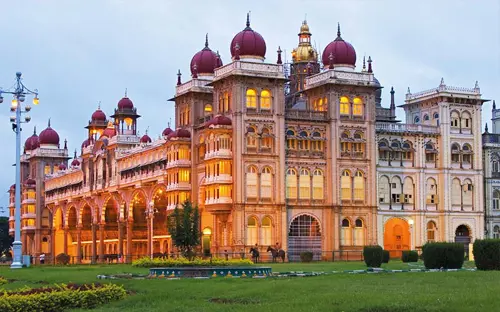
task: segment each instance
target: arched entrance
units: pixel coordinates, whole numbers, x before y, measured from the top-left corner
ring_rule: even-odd
[[[322,242],[320,224],[316,218],[310,215],[302,214],[293,219],[289,227],[288,242],[288,257],[289,261],[299,261],[301,252],[313,252],[313,260],[321,260],[322,248]]]
[[[160,186],[154,191],[152,199],[153,206],[154,210],[153,227],[152,240],[153,238],[153,256],[156,257],[164,256],[170,253],[169,243],[170,239],[168,234],[167,225],[167,205],[168,205],[166,188],[164,186]]]
[[[82,262],[90,262],[92,259],[92,212],[90,206],[85,205],[81,211],[81,222],[82,228],[81,232],[82,248]]]
[[[76,260],[77,250],[77,225],[78,223],[76,207],[72,206],[69,209],[68,214],[68,218],[67,222],[68,230],[67,245],[68,243],[67,249],[67,253],[71,258],[72,256],[72,260]]]
[[[410,241],[411,235],[408,222],[405,220],[398,218],[391,218],[385,223],[384,230],[384,249],[390,251],[390,258],[397,258],[402,256],[402,250],[410,250]]]
[[[132,215],[128,217],[133,217],[133,225],[131,230],[132,240],[132,247],[130,253],[132,260],[146,256],[150,256],[147,254],[148,236],[148,230],[146,210],[146,198],[144,192],[138,191],[133,198],[131,205]]]
[[[62,211],[59,207],[54,214],[53,219],[53,228],[55,231],[54,236],[54,240],[53,244],[54,248],[54,257],[62,253],[64,253],[64,240],[63,219],[63,215]]]
[[[465,225],[462,224],[457,227],[455,233],[455,242],[458,243],[463,243],[464,245],[465,256],[468,257],[469,251],[469,245],[471,241],[471,236],[469,228]]]
[[[211,229],[207,227],[208,228],[204,228],[202,232],[203,236],[202,237],[202,245],[203,253],[205,256],[209,256],[211,252],[211,237],[212,233]]]

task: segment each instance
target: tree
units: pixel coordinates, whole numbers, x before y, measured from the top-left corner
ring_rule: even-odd
[[[13,237],[9,235],[9,228],[8,217],[0,217],[0,256],[5,253],[9,252],[11,248],[13,240]]]
[[[198,207],[193,207],[191,201],[187,200],[182,204],[182,208],[176,207],[173,212],[168,218],[168,230],[171,236],[173,243],[182,253],[186,258],[192,258],[193,254],[193,249],[200,244],[200,219]]]

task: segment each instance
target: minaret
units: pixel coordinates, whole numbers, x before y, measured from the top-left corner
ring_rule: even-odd
[[[391,96],[391,100],[390,107],[391,117],[395,117],[396,113],[395,112],[396,107],[395,106],[395,100],[394,96],[395,92],[393,88],[394,87],[391,87],[391,91],[390,92]]]

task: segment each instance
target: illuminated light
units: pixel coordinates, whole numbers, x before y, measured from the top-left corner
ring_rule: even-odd
[[[17,108],[18,104],[18,103],[17,99],[13,98],[15,99],[12,99],[11,103],[11,107],[15,109]]]
[[[130,126],[132,124],[133,120],[130,118],[125,118],[124,120],[127,125]]]
[[[413,219],[409,219],[408,222],[411,227],[414,223],[414,220]]]
[[[36,105],[40,104],[39,103],[39,98],[36,96],[33,100],[33,104]]]

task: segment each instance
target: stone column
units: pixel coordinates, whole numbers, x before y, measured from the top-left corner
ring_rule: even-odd
[[[105,245],[104,238],[104,228],[105,224],[104,223],[100,223],[102,224],[99,224],[99,242],[100,240],[99,247],[99,262],[104,262],[104,249]]]
[[[64,253],[67,254],[68,254],[68,235],[69,229],[70,228],[66,227],[64,229]]]
[[[118,254],[119,254],[123,257],[124,252],[123,251],[123,221],[118,221]]]
[[[97,225],[93,223],[92,224],[92,258],[91,263],[94,264],[97,262],[97,232],[96,234],[97,229]]]
[[[152,252],[152,242],[153,238],[152,236],[153,230],[151,225],[153,220],[152,216],[148,215],[147,220],[147,256],[151,256]]]
[[[79,265],[82,261],[81,243],[81,233],[82,229],[80,224],[77,228],[77,262]]]
[[[57,255],[55,254],[56,250],[55,249],[56,231],[53,227],[51,231],[50,248],[50,252],[52,259],[52,263],[55,264],[55,258]]]
[[[132,248],[133,228],[133,220],[127,220],[126,227],[126,232],[127,236],[126,239],[126,261],[127,263],[131,263],[132,261]]]

